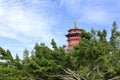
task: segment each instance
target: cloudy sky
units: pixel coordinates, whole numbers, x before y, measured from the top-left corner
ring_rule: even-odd
[[[50,46],[51,39],[54,38],[58,45],[59,46],[63,46],[61,45],[67,44],[65,35],[67,32],[67,30],[73,27],[74,19],[75,21],[76,19],[78,28],[82,28],[87,30],[88,31],[92,28],[97,29],[98,31],[98,29],[102,30],[103,29],[107,29],[108,33],[108,37],[110,36],[110,32],[112,25],[113,21],[117,21],[118,27],[120,26],[120,0],[0,0],[0,46],[4,48],[5,49],[10,49],[10,52],[11,50],[13,56],[15,56],[17,52],[19,56],[20,56],[24,55],[22,53],[25,48],[27,48],[29,50],[33,49],[34,45],[36,42],[40,43],[44,43],[49,46]]]

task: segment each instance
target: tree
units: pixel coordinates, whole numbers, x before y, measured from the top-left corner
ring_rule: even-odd
[[[120,47],[120,46],[117,45],[120,44],[120,39],[119,41],[120,36],[120,32],[118,30],[117,24],[114,20],[112,27],[110,40],[110,44],[115,48],[116,48]]]
[[[118,50],[115,52],[111,54],[111,50],[113,50],[113,45],[111,45],[110,46],[109,41],[106,40],[106,32],[107,34],[106,30],[101,31],[103,32],[99,31],[98,30],[98,35],[95,37],[99,37],[99,39],[93,38],[94,36],[89,37],[89,38],[85,36],[88,36],[86,32],[85,34],[85,30],[84,33],[81,34],[84,35],[81,40],[79,44],[80,45],[75,46],[73,52],[72,50],[71,61],[72,67],[69,69],[73,71],[73,73],[77,74],[80,77],[77,77],[83,80],[94,80],[99,79],[106,80],[116,78],[116,77],[119,78],[118,74],[119,70],[118,70],[117,66],[120,64],[118,61],[117,56],[119,56],[118,52],[120,52],[120,50]],[[116,70],[117,67],[118,72]],[[91,33],[90,35],[92,35]],[[115,73],[117,72],[117,74]],[[74,77],[73,75],[72,77]],[[117,55],[114,55],[115,54]]]
[[[54,50],[57,50],[58,48],[55,41],[53,40],[55,39],[52,39],[51,44]]]
[[[105,42],[106,42],[106,39],[107,31],[104,29],[101,33],[100,29],[97,34],[99,38],[100,41]]]
[[[0,56],[1,54],[0,58],[1,56],[0,65],[0,80],[18,80],[18,78],[16,72],[17,72],[15,68],[14,70],[14,65],[13,67],[14,63],[13,58],[10,51],[8,50],[4,50],[1,46],[0,49]]]
[[[54,39],[52,39],[51,44],[53,48],[54,49],[51,49],[43,43],[39,44],[40,43],[36,43],[34,48],[32,51],[30,56],[29,57],[29,52],[25,47],[25,50],[23,52],[23,59],[20,59],[18,55],[16,53],[16,57],[15,60],[12,56],[10,51],[8,50],[4,50],[1,46],[0,49],[0,80],[47,80],[94,80],[120,80],[120,33],[117,28],[117,26],[116,22],[113,23],[113,27],[111,31],[111,35],[110,40],[106,40],[107,32],[104,28],[104,30],[98,30],[91,29],[91,32],[86,32],[88,31],[83,30],[81,35],[80,36],[82,37],[79,44],[73,47],[75,48],[72,51],[68,52],[65,51],[64,46],[62,47],[58,47]]]

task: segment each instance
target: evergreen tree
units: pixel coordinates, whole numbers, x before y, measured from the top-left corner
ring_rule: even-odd
[[[86,32],[88,31],[83,30],[81,35],[80,36],[82,37],[79,44],[73,47],[75,48],[72,51],[68,52],[65,51],[64,47],[58,47],[55,42],[54,39],[52,39],[51,44],[53,48],[52,50],[43,43],[40,44],[36,43],[34,48],[32,51],[30,56],[29,57],[29,52],[25,47],[25,50],[23,52],[23,59],[20,59],[18,55],[17,54],[15,60],[12,56],[10,51],[8,50],[4,50],[1,46],[0,49],[0,80],[120,80],[120,33],[117,28],[117,25],[115,21],[113,24],[113,29],[112,27],[110,41],[106,39],[107,33],[108,32],[104,29],[105,30],[99,30],[97,31],[93,29],[91,29],[91,32]]]
[[[53,40],[55,39],[52,39],[51,44],[54,50],[57,50],[58,48],[55,41]]]
[[[118,48],[119,47],[118,44],[120,44],[120,39],[119,41],[120,36],[120,32],[118,30],[117,24],[114,20],[112,27],[113,27],[111,31],[110,43],[114,48]]]

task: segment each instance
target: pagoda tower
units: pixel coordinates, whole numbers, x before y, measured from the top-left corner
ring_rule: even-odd
[[[68,44],[67,49],[67,51],[71,51],[75,45],[79,44],[81,37],[80,36],[82,29],[77,28],[76,23],[76,21],[74,21],[74,27],[73,28],[68,30],[68,34],[64,35],[67,37]]]

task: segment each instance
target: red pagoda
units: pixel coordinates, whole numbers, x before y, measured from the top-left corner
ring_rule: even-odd
[[[68,30],[68,34],[66,35],[68,43],[67,51],[71,51],[75,45],[79,44],[81,37],[80,36],[82,29],[77,28],[76,24],[76,20],[74,23],[74,25],[73,29],[70,29]]]

